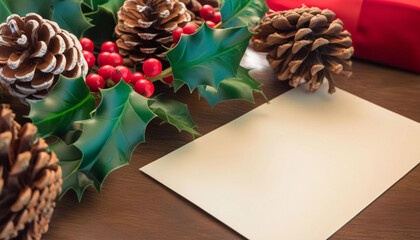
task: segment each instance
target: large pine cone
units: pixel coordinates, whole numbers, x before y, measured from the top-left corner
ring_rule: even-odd
[[[88,69],[87,64],[82,54],[82,48],[77,38],[72,34],[62,29],[54,22],[44,19],[40,16],[34,13],[30,13],[22,18],[15,14],[8,17],[6,21],[0,25],[0,82],[8,86],[10,93],[23,101],[27,99],[41,99],[45,97],[58,80],[60,74],[70,78],[79,77],[87,74]]]
[[[253,44],[255,51],[269,52],[267,58],[271,67],[276,71],[278,80],[289,80],[290,85],[294,87],[298,86],[301,81],[309,82],[311,91],[317,90],[325,77],[329,83],[329,93],[335,92],[335,85],[331,74],[341,74],[348,77],[351,75],[351,67],[352,63],[350,59],[354,52],[350,33],[343,29],[343,22],[339,19],[335,19],[335,14],[331,11],[327,9],[323,10],[315,7],[309,8],[304,6],[298,9],[276,12],[266,16],[262,19],[259,26],[255,29],[258,33],[254,39]]]
[[[185,4],[176,0],[126,0],[118,12],[118,23],[115,30],[118,37],[117,44],[120,50],[120,54],[125,57],[129,57],[134,63],[141,63],[152,56],[164,62],[168,61],[164,54],[167,50],[174,42],[172,38],[172,33],[177,27],[181,27],[191,20],[191,16],[187,13]]]
[[[61,168],[56,164],[58,160],[55,153],[47,150],[48,146],[43,139],[37,137],[37,129],[32,123],[27,123],[22,127],[14,121],[14,115],[10,109],[5,105],[1,105],[0,108],[0,216],[0,239],[41,239],[41,235],[48,230],[48,225],[54,209],[56,196],[61,192],[62,176]]]

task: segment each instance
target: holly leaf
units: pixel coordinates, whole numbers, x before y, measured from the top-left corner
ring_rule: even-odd
[[[52,11],[53,1],[55,0],[45,0],[41,1],[27,0],[2,0],[5,6],[9,9],[11,14],[12,13],[17,14],[21,16],[25,16],[28,13],[36,13],[47,19],[51,19],[52,15]]]
[[[253,93],[254,91],[264,95],[261,89],[260,90],[261,83],[254,79],[249,75],[249,70],[239,66],[238,74],[237,72],[238,77],[236,78],[227,79],[221,82],[218,89],[216,89],[210,86],[198,86],[199,95],[207,100],[212,108],[218,103],[229,100],[245,100],[250,102],[255,103]]]
[[[57,22],[60,27],[74,34],[77,38],[81,38],[86,30],[94,26],[90,23],[88,21],[84,15],[81,9],[81,0],[67,0],[65,1],[55,1],[53,6],[53,10],[52,19],[53,21]]]
[[[59,139],[57,139],[57,141],[51,144],[49,144],[49,149],[55,152],[59,160],[58,164],[61,166],[63,175],[62,174],[63,181],[63,185],[68,185],[68,183],[67,179],[76,172],[79,167],[81,163],[82,157],[82,152],[76,147],[71,145],[67,145],[63,140]],[[65,194],[64,190],[61,194],[63,195]]]
[[[193,128],[196,128],[196,124],[194,122],[191,118],[187,105],[177,101],[165,99],[160,96],[157,98],[149,100],[149,106],[152,111],[160,118],[165,122],[170,124],[176,127],[180,132],[184,130],[190,133],[193,137],[202,135]]]
[[[259,21],[265,14],[269,9],[267,5],[265,0],[225,0],[222,7],[220,11],[222,16],[222,22],[221,26],[226,28],[246,25],[253,26],[258,25]]]
[[[95,108],[95,100],[82,77],[71,79],[61,76],[59,80],[47,97],[41,100],[29,100],[31,108],[30,110],[29,117],[38,128],[38,132],[41,137],[47,137],[53,135],[60,137],[63,139],[66,132],[72,129],[72,123],[75,121],[82,120],[90,118],[90,114]]]
[[[196,33],[188,36],[183,35],[176,47],[166,53],[166,55],[171,65],[174,78],[174,86],[179,87],[181,81],[187,84],[191,92],[197,87],[201,85],[208,85],[217,89],[220,82],[226,79],[237,78],[237,73],[241,59],[248,45],[250,39],[253,35],[246,26],[226,29],[211,29],[204,23]]]
[[[225,1],[226,0],[219,0],[218,3],[219,9],[222,7]]]
[[[115,21],[115,25],[118,21],[117,14],[118,11],[121,7],[125,1],[126,0],[109,0],[105,2],[107,3],[102,4],[101,6],[110,11],[113,15]]]
[[[84,36],[89,38],[93,41],[96,46],[101,46],[102,43],[106,41],[112,41],[114,32],[115,24],[112,12],[100,6],[97,10],[89,13],[85,14],[86,18],[90,20],[90,23],[94,25],[95,27],[89,29],[85,32]]]
[[[82,0],[44,0],[40,1],[28,0],[3,0],[3,4],[8,8],[10,13],[14,13],[19,15],[22,17],[29,13],[36,13],[40,15],[44,18],[57,22],[60,28],[64,29],[74,34],[78,39],[82,36],[85,31],[93,26],[87,20],[84,16],[81,8]],[[0,2],[0,9],[2,9],[1,4]],[[86,0],[84,0],[83,4],[85,4]]]
[[[103,96],[102,101],[91,119],[80,121],[77,123],[81,126],[82,132],[80,138],[72,144],[79,149],[83,155],[80,165],[76,171],[68,177],[67,184],[63,186],[63,192],[73,188],[80,200],[85,189],[91,184],[99,191],[104,180],[110,172],[129,163],[132,153],[137,145],[145,141],[145,130],[149,122],[156,116],[149,108],[148,99],[134,92],[130,86],[121,80],[115,87],[101,91]]]
[[[0,22],[4,22],[11,13],[9,9],[2,0],[1,2],[0,0]]]
[[[95,27],[89,29],[83,36],[90,38],[96,45],[100,46],[103,42],[108,41],[112,41],[115,27],[118,21],[117,17],[117,13],[119,9],[123,4],[125,0],[91,0],[91,8],[94,11],[86,12],[85,16]]]
[[[82,4],[83,4],[88,7],[92,10],[94,10],[93,0],[82,0]]]

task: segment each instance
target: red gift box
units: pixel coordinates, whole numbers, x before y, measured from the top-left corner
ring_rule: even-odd
[[[282,10],[298,8],[304,4],[309,7],[315,6],[323,9],[327,8],[335,12],[337,16],[344,22],[344,28],[348,30],[352,35],[353,43],[355,50],[354,56],[360,58],[369,60],[418,72],[420,72],[420,0],[266,0],[269,7],[274,10]]]

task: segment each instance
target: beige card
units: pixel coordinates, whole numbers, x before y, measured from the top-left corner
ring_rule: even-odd
[[[305,89],[299,88],[290,91],[255,109],[231,122],[140,169],[187,199],[249,239],[326,239],[357,214],[420,162],[420,124],[375,105],[339,89],[332,96],[327,93],[327,89],[321,89],[315,94],[308,94]]]

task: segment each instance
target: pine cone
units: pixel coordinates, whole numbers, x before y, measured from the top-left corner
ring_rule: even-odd
[[[37,128],[29,122],[22,127],[14,121],[14,115],[7,105],[1,105],[0,108],[0,216],[0,239],[41,239],[41,235],[48,230],[48,225],[54,209],[56,196],[61,192],[62,176],[61,167],[56,164],[58,160],[54,152],[47,151],[48,146],[42,138],[37,138]]]
[[[329,84],[329,93],[335,92],[335,85],[332,77],[332,73],[341,74],[347,77],[351,76],[351,67],[352,63],[350,59],[354,52],[352,45],[351,34],[345,30],[343,32],[343,22],[339,19],[334,19],[336,14],[327,9],[323,10],[315,7],[309,8],[304,6],[301,8],[292,10],[276,12],[266,16],[262,19],[259,26],[255,29],[258,33],[253,41],[253,46],[256,51],[269,52],[267,58],[271,67],[276,71],[278,80],[290,80],[289,84],[294,87],[298,86],[301,81],[310,82],[310,91],[315,91],[319,88],[325,76]]]
[[[118,12],[118,23],[115,29],[116,34],[119,39],[116,42],[120,50],[120,54],[125,57],[129,57],[134,63],[143,63],[147,58],[154,57],[164,62],[168,61],[164,54],[167,50],[174,42],[172,38],[172,33],[177,27],[181,27],[191,20],[191,16],[186,11],[185,4],[176,0],[126,0]]]
[[[41,99],[45,97],[58,80],[60,74],[70,78],[79,77],[87,74],[88,69],[87,64],[82,54],[82,49],[78,40],[75,36],[64,30],[60,29],[56,23],[45,19],[35,13],[30,13],[22,18],[15,14],[8,17],[6,21],[0,25],[0,82],[8,86],[10,93],[25,102],[26,99]]]
[[[200,26],[203,24],[204,20],[200,15],[200,10],[202,7],[201,3],[197,0],[180,0],[180,2],[184,3],[187,9],[188,14],[191,16],[192,22],[199,26]]]

